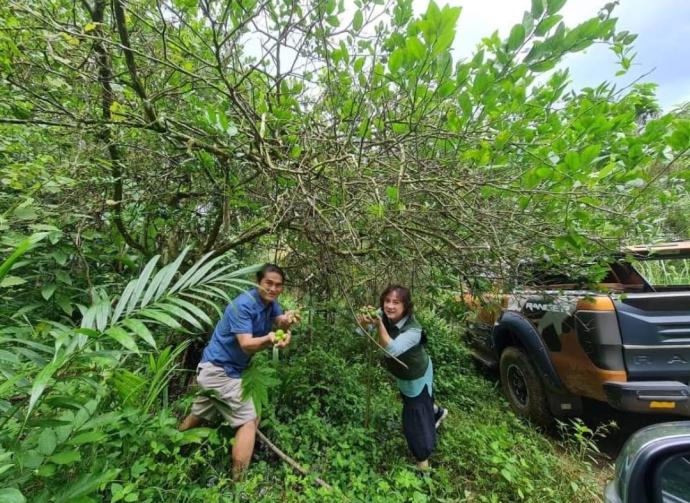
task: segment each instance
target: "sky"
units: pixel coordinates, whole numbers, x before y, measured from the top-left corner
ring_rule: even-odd
[[[619,68],[614,54],[605,46],[592,46],[582,53],[568,56],[564,63],[570,67],[574,88],[578,88],[597,85],[604,81],[614,82],[619,88],[651,71],[642,81],[658,83],[657,98],[664,111],[670,111],[676,105],[690,101],[690,57],[687,50],[690,45],[690,0],[621,0],[612,16],[618,18],[618,30],[626,30],[639,35],[633,46],[637,55],[629,72],[620,78],[613,76]],[[513,24],[521,23],[523,12],[531,8],[531,0],[436,0],[438,5],[462,6],[454,47],[455,59],[469,58],[480,40],[497,29],[502,38],[507,37]],[[603,5],[612,0],[569,0],[561,12],[567,27],[571,27],[596,15]],[[427,9],[428,0],[415,0],[415,12],[419,14]]]

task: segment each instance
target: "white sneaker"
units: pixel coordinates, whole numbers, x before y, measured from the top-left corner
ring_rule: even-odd
[[[435,413],[435,417],[436,421],[435,424],[435,428],[438,429],[441,423],[444,421],[448,414],[448,409],[439,407],[438,411]]]

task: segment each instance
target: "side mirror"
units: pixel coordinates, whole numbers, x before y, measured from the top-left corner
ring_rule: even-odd
[[[672,456],[662,462],[657,471],[656,478],[656,482],[654,490],[655,500],[664,503],[690,503],[690,451]]]
[[[637,432],[628,439],[616,461],[616,477],[606,488],[605,503],[690,503],[690,421],[680,421],[649,426]]]

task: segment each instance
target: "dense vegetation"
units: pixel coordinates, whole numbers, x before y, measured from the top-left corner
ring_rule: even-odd
[[[0,406],[0,501],[72,501],[381,500],[592,501],[601,490],[581,450],[556,448],[510,414],[490,382],[475,374],[459,340],[461,313],[451,300],[456,290],[484,285],[479,277],[508,275],[517,261],[532,256],[559,264],[587,254],[607,254],[625,242],[688,237],[690,120],[684,110],[661,114],[650,83],[569,90],[568,70],[558,66],[563,56],[599,43],[609,45],[625,73],[631,68],[635,35],[617,29],[612,4],[579,26],[567,28],[558,13],[565,0],[536,0],[504,40],[496,33],[482,41],[471,60],[455,62],[450,52],[461,8],[431,4],[416,17],[410,0],[358,0],[350,11],[334,0],[239,1],[7,0],[0,3]],[[288,303],[303,305],[307,314],[293,345],[276,367],[259,357],[252,378],[257,396],[268,393],[262,430],[289,455],[334,487],[330,491],[299,475],[263,446],[242,484],[228,478],[229,433],[224,427],[177,432],[176,425],[194,395],[186,386],[198,344],[204,342],[225,301],[247,286],[252,263],[279,261],[288,271]],[[352,308],[375,301],[376,293],[392,279],[412,285],[431,334],[439,400],[450,406],[431,477],[419,477],[411,468],[399,427],[399,403],[374,349],[353,332]]]

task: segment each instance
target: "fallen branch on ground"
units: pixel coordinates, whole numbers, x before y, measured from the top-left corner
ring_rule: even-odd
[[[309,472],[293,459],[283,452],[276,446],[259,430],[257,430],[257,434],[260,440],[283,460],[304,476],[308,476]],[[326,488],[331,491],[333,487],[317,476],[314,480],[320,486]]]

